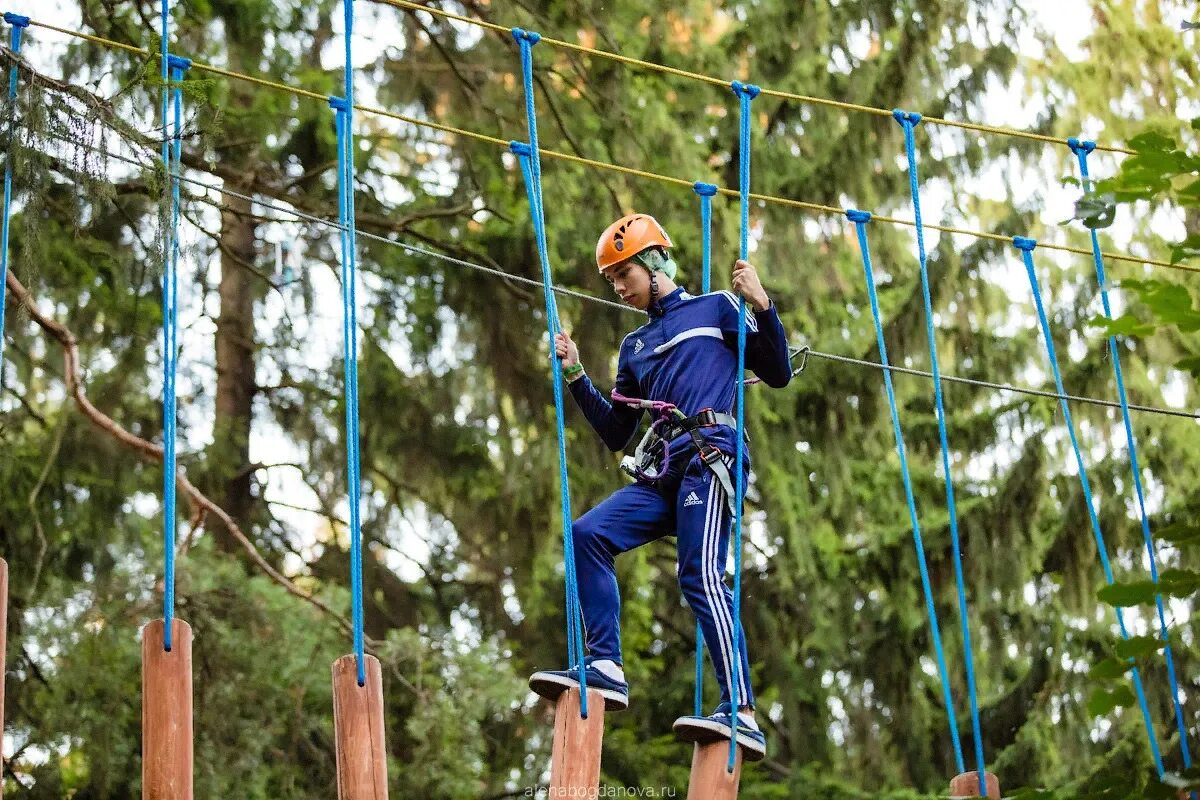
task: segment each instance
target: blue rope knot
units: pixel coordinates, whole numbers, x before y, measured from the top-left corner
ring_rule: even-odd
[[[1025,252],[1032,252],[1035,248],[1037,244],[1037,240],[1031,238],[1017,236],[1013,238],[1012,243],[1014,247]]]
[[[703,197],[711,197],[717,194],[719,188],[714,184],[697,181],[693,185],[694,193]]]
[[[173,71],[177,72],[181,75],[191,68],[193,61],[189,58],[173,54],[167,54],[167,62],[168,68]]]
[[[332,95],[328,97],[328,105],[336,112],[347,112],[351,109],[345,97]]]
[[[30,17],[10,12],[5,12],[3,15],[4,21],[15,27],[22,28],[27,28],[30,24]]]
[[[1082,140],[1075,137],[1071,137],[1067,141],[1069,147],[1077,156],[1081,153],[1085,154],[1089,154],[1094,151],[1096,147],[1096,142],[1089,140]]]
[[[529,157],[532,155],[532,147],[527,143],[513,140],[509,144],[510,152],[518,156]]]
[[[758,96],[761,92],[761,88],[755,84],[747,83],[735,80],[730,83],[731,89],[735,95],[742,96],[746,96],[752,99]]]
[[[872,216],[870,212],[854,209],[848,209],[845,213],[849,220],[857,224],[867,223],[871,220]]]
[[[922,116],[920,113],[907,111],[897,108],[892,111],[893,117],[902,125],[907,124],[911,126],[915,126],[921,122]]]
[[[535,45],[540,41],[541,36],[538,32],[524,29],[517,27],[511,28],[511,34],[518,43],[527,42],[531,45]]]

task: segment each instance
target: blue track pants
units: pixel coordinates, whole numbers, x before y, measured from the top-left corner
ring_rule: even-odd
[[[729,701],[735,633],[732,593],[724,581],[731,519],[727,498],[718,478],[694,453],[689,461],[673,466],[658,484],[639,482],[623,487],[574,522],[573,533],[579,592],[585,624],[587,648],[591,656],[622,663],[620,636],[620,600],[614,565],[616,555],[672,534],[677,536],[677,576],[682,592],[698,620],[717,675],[723,703]],[[744,635],[736,638],[739,655],[739,706],[753,705]],[[725,456],[732,475],[733,458]]]

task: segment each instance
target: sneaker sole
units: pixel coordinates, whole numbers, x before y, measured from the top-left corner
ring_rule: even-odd
[[[530,689],[540,696],[552,702],[556,702],[561,694],[565,691],[572,688],[579,689],[579,682],[572,678],[551,673],[541,672],[533,674],[530,678],[529,683]],[[601,689],[590,685],[588,690],[598,692],[604,700],[606,711],[616,711],[628,709],[628,700],[627,696],[613,690]]]
[[[729,739],[730,733],[729,727],[715,722],[704,720],[689,720],[685,723],[676,722],[672,728],[678,740],[698,744],[707,744]],[[745,752],[745,760],[750,761],[759,761],[765,757],[765,745],[739,732],[737,736],[737,742]]]

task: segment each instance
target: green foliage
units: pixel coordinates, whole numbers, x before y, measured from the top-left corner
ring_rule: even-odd
[[[516,796],[545,781],[551,719],[524,687],[525,674],[563,661],[561,528],[543,305],[537,290],[361,237],[361,391],[367,632],[383,665],[392,795],[418,799]],[[784,392],[754,391],[747,407],[758,499],[749,505],[743,615],[770,758],[743,774],[743,798],[914,798],[942,792],[954,766],[892,433],[878,372],[817,360]],[[1037,131],[1057,136],[1082,115],[1101,120],[1112,142],[1151,126],[1128,173],[1075,210],[1100,231],[1110,206],[1140,191],[1194,213],[1189,132],[1172,129],[1176,95],[1193,96],[1195,54],[1155,34],[1154,9],[1105,1],[1083,61],[1049,49],[1036,64],[1022,60],[1019,33],[1038,28],[1026,5],[963,2],[673,3],[471,3],[457,10],[689,69],[852,102],[980,120],[992,86],[1050,80]],[[0,406],[0,548],[12,567],[7,793],[19,798],[129,798],[139,794],[138,627],[160,613],[161,472],[82,417],[64,390],[61,350],[22,310],[10,308]],[[987,757],[1010,792],[1021,785],[1058,787],[1029,797],[1121,796],[1150,786],[1145,736],[1127,707],[1130,658],[1144,674],[1160,732],[1171,715],[1157,639],[1115,646],[1076,476],[1063,471],[1055,404],[948,383],[946,392]],[[190,478],[230,512],[265,560],[341,613],[348,609],[344,451],[336,240],[327,229],[233,197],[186,186],[181,453]],[[78,43],[53,51],[34,34],[32,63],[78,87],[25,75],[13,159],[19,204],[12,237],[13,273],[77,337],[88,397],[127,430],[158,441],[162,170],[157,165],[154,60]],[[338,623],[269,580],[216,518],[195,521],[182,507],[179,612],[196,630],[197,798],[333,797],[329,663],[350,646]],[[493,146],[362,113],[356,116],[359,225],[371,232],[536,280],[536,258],[520,172]],[[727,90],[543,46],[536,50],[544,146],[642,169],[736,186],[736,105]],[[321,217],[336,210],[332,119],[326,104],[194,73],[185,82],[188,174]],[[690,751],[670,736],[670,720],[691,709],[694,619],[679,601],[672,541],[617,558],[626,662],[635,704],[607,721],[604,784],[684,788]],[[356,74],[362,94],[387,109],[509,139],[525,131],[513,42],[425,15],[358,3],[360,32],[380,45]],[[889,120],[764,96],[754,102],[754,190],[905,215],[909,197],[898,127]],[[856,245],[844,221],[755,204],[756,261],[793,337],[823,351],[875,358]],[[929,259],[943,370],[968,377],[1024,384],[1043,361],[1024,301],[1009,290],[1001,245],[942,236]],[[175,13],[176,51],[325,94],[340,90],[334,3],[202,0]],[[696,197],[689,191],[547,159],[545,177],[552,269],[559,285],[602,295],[589,252],[600,227],[627,210],[652,210],[671,232],[686,286],[699,288]],[[930,384],[897,375],[896,389],[963,743],[971,749],[947,517]],[[998,231],[1029,229],[1037,211],[980,193],[1001,163],[1041,163],[1041,144],[921,126],[922,176],[956,199],[937,222]],[[1119,336],[1131,397],[1159,403],[1164,364],[1200,374],[1190,285],[1123,272],[1127,314],[1099,333]],[[1154,533],[1180,551],[1158,587],[1193,607],[1200,434],[1180,420],[1135,416],[1145,474],[1155,477]],[[872,231],[888,347],[896,363],[928,367],[921,294],[909,232],[881,224]],[[1078,408],[1114,564],[1142,563],[1140,522],[1129,514],[1129,470],[1108,410]],[[562,296],[561,311],[598,386],[610,386],[615,347],[640,318]],[[573,509],[585,511],[622,483],[615,459],[568,410]],[[1086,258],[1046,281],[1058,324],[1082,333],[1096,308]],[[80,16],[93,32],[142,45],[156,44],[142,6],[86,0]],[[1083,354],[1065,366],[1071,392],[1114,397],[1106,351],[1089,330]],[[739,225],[736,203],[714,203],[714,286],[723,288]],[[1111,86],[1146,86],[1171,109],[1115,114]],[[288,288],[274,272],[274,245],[284,241],[298,252],[299,282]],[[1195,694],[1197,654],[1173,635],[1177,668]],[[1152,600],[1131,570],[1113,590]],[[1148,225],[1133,242],[1156,252],[1162,244]],[[140,157],[139,169],[107,156],[108,148]]]

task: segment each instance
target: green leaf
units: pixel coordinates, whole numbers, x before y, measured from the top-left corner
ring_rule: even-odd
[[[1102,716],[1119,707],[1126,708],[1133,706],[1136,701],[1132,692],[1126,685],[1120,685],[1111,690],[1095,689],[1088,698],[1087,709],[1090,716]]]
[[[1197,179],[1176,193],[1179,201],[1181,205],[1190,206],[1200,206],[1200,179]]]
[[[1200,376],[1200,356],[1191,356],[1177,361],[1174,368],[1184,371],[1192,373],[1193,375]]]
[[[1156,535],[1159,540],[1169,542],[1177,547],[1200,544],[1200,525],[1176,522],[1163,527],[1156,531]],[[1196,361],[1196,369],[1200,369],[1200,355],[1177,363],[1176,368],[1187,368],[1182,366],[1186,361]]]
[[[1089,678],[1094,681],[1107,681],[1121,678],[1132,668],[1133,663],[1125,659],[1120,659],[1113,657],[1107,657],[1093,665],[1089,671]]]
[[[1147,323],[1143,323],[1131,314],[1126,314],[1113,320],[1101,315],[1095,316],[1088,322],[1089,326],[1103,328],[1103,336],[1147,336],[1155,332],[1157,326]]]
[[[1193,234],[1172,246],[1171,257],[1172,263],[1177,263],[1185,259],[1200,257],[1200,235]]]
[[[1098,590],[1097,597],[1103,602],[1116,607],[1126,607],[1153,602],[1155,596],[1159,589],[1154,582],[1146,580],[1126,583],[1122,582],[1113,583]]]
[[[1187,598],[1200,591],[1200,574],[1192,570],[1176,569],[1167,569],[1160,574],[1161,591],[1174,597]]]
[[[1164,643],[1159,639],[1152,636],[1138,636],[1117,642],[1114,649],[1119,658],[1126,659],[1144,657],[1156,652],[1164,647]]]
[[[1128,141],[1128,148],[1138,151],[1139,155],[1143,153],[1171,151],[1175,149],[1175,140],[1155,131],[1148,131],[1134,137]]]
[[[1115,193],[1110,192],[1102,194],[1088,193],[1076,201],[1073,219],[1081,220],[1085,226],[1091,229],[1103,229],[1111,226],[1115,220],[1116,208]]]

